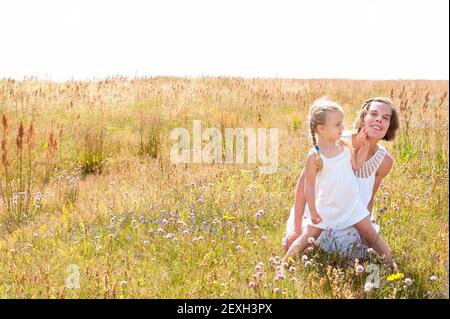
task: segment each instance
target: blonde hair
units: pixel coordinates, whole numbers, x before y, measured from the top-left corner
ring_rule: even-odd
[[[339,111],[344,113],[343,109],[339,104],[324,97],[315,101],[311,107],[310,110],[308,119],[310,132],[312,140],[313,145],[316,153],[316,160],[317,172],[323,168],[323,162],[320,156],[320,150],[316,140],[316,129],[318,125],[322,125],[326,123],[327,117],[328,112],[334,112]]]
[[[382,139],[388,141],[394,140],[397,131],[400,126],[400,121],[397,109],[395,105],[389,98],[385,97],[376,97],[365,101],[365,102],[358,113],[359,116],[354,126],[358,133],[364,125],[364,120],[369,110],[372,103],[375,102],[383,103],[391,107],[391,111],[392,109],[390,120],[389,127],[385,135]]]

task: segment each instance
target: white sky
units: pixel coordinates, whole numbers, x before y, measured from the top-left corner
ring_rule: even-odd
[[[449,0],[318,0],[298,1],[278,0],[268,1],[222,0],[171,0],[149,1],[127,0],[92,1],[86,0],[0,0],[0,78],[7,77],[22,79],[25,75],[54,80],[102,78],[113,75],[137,76],[172,75],[178,76],[229,75],[248,77],[343,78],[376,79],[449,79]]]

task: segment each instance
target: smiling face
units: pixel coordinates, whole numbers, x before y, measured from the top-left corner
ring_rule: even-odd
[[[370,105],[364,118],[364,124],[368,129],[367,137],[380,140],[384,138],[389,128],[392,115],[392,109],[390,105],[381,102],[374,101]]]

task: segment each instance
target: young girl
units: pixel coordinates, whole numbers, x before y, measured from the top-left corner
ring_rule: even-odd
[[[374,229],[370,220],[370,213],[360,199],[358,185],[353,171],[360,169],[367,155],[369,146],[366,137],[366,128],[362,129],[358,135],[358,142],[362,145],[357,154],[347,148],[347,143],[341,139],[343,128],[343,110],[337,103],[324,99],[320,99],[315,102],[310,110],[309,123],[314,149],[308,153],[305,169],[305,192],[307,204],[305,210],[310,217],[302,220],[306,223],[306,229],[299,238],[294,241],[285,255],[285,261],[304,251],[312,243],[308,240],[311,236],[316,240],[324,229],[342,229],[353,225],[366,243],[381,255],[385,256],[392,267],[397,268],[392,260],[390,250],[385,242]]]

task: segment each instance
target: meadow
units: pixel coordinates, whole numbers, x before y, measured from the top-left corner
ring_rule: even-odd
[[[210,77],[194,78],[157,77],[132,79],[118,77],[97,81],[56,83],[32,78],[17,81],[9,79],[0,80],[1,151],[0,180],[0,298],[448,298],[449,284],[448,130],[449,122],[448,81],[381,81],[217,78]],[[313,101],[324,95],[341,103],[345,111],[346,128],[351,129],[358,110],[366,99],[377,96],[389,96],[400,109],[401,127],[394,142],[382,142],[395,160],[392,171],[384,180],[375,200],[374,214],[400,268],[400,274],[393,274],[374,254],[365,260],[356,261],[325,253],[317,247],[305,257],[295,259],[283,275],[278,275],[284,251],[281,244],[286,221],[294,199],[296,183],[311,145],[306,122],[308,110]],[[173,142],[169,137],[171,130],[179,126],[191,130],[193,120],[201,120],[203,127],[230,128],[278,128],[278,168],[274,174],[260,174],[257,164],[173,164],[168,156]],[[380,266],[380,288],[365,290],[365,283],[371,263]]]

